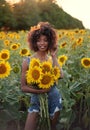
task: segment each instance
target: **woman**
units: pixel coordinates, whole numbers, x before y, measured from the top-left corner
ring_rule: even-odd
[[[40,109],[38,98],[38,94],[45,93],[49,94],[48,95],[49,110],[51,126],[51,130],[56,130],[57,120],[58,122],[61,106],[61,96],[57,88],[56,84],[54,84],[54,86],[48,89],[38,89],[40,90],[35,89],[31,86],[28,86],[27,82],[26,81],[26,71],[28,70],[28,66],[31,59],[34,58],[38,59],[42,62],[47,61],[50,59],[52,60],[52,65],[54,66],[58,66],[60,70],[61,74],[60,73],[60,78],[63,78],[63,72],[59,64],[58,63],[56,54],[57,52],[57,38],[56,33],[53,27],[47,22],[41,22],[36,26],[32,27],[28,35],[28,44],[31,50],[35,51],[34,52],[32,56],[23,61],[22,66],[21,84],[21,88],[23,92],[33,93],[32,94],[31,99],[31,103],[33,104],[28,110],[28,114],[25,126],[25,130],[36,130],[37,126],[38,117]]]

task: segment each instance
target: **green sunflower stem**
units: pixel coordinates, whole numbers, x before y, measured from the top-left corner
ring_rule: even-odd
[[[47,130],[51,130],[50,123],[50,121],[48,109],[48,96],[45,92],[45,94],[41,94],[39,95],[40,107],[40,123],[44,129],[45,126],[49,129]]]

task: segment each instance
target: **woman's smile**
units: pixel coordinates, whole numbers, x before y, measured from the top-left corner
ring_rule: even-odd
[[[48,43],[47,38],[45,35],[41,35],[39,39],[37,41],[37,45],[39,50],[42,51],[46,51],[48,47]]]

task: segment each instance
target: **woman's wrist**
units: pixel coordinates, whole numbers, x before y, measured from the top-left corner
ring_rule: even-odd
[[[54,54],[50,56],[53,58],[58,57],[55,55],[57,54]]]
[[[55,55],[51,57],[53,58],[52,59],[53,65],[56,65],[57,63],[57,56]]]

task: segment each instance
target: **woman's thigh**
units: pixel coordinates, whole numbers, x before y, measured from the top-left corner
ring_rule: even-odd
[[[33,113],[28,113],[27,120],[26,118],[25,130],[36,130],[38,118],[39,115],[38,112],[31,112]]]

